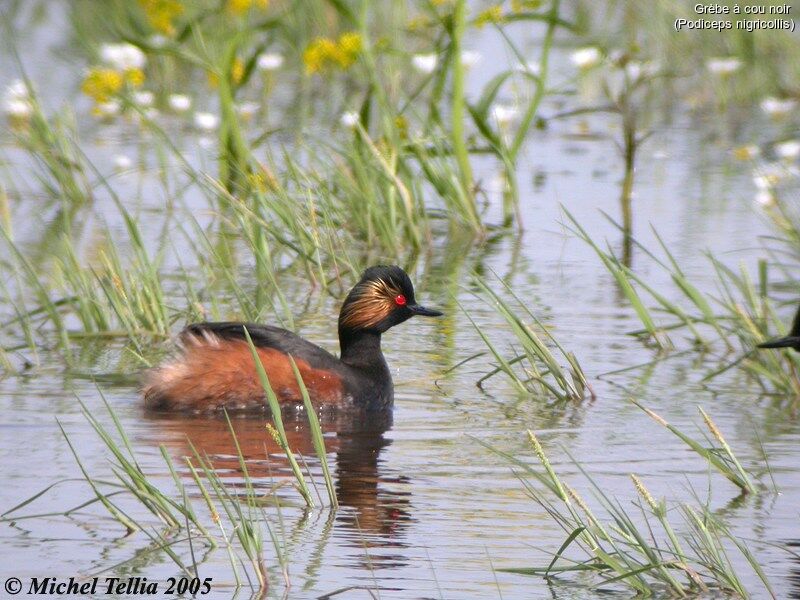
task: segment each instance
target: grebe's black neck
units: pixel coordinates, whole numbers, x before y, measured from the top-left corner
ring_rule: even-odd
[[[358,330],[339,327],[339,334],[341,357],[342,362],[350,366],[362,369],[388,369],[381,348],[381,334],[372,331]]]

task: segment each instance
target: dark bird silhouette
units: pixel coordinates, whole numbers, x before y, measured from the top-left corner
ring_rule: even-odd
[[[294,360],[315,407],[377,409],[389,407],[393,400],[393,386],[390,372],[381,350],[381,334],[414,316],[441,316],[441,312],[416,304],[413,286],[407,274],[399,266],[375,266],[366,270],[344,301],[339,315],[338,328],[341,354],[339,358],[291,332],[274,326],[232,322],[200,323],[187,326],[180,335],[182,351],[175,359],[147,372],[143,389],[145,407],[156,410],[193,412],[238,411],[267,411],[268,407],[245,333],[246,328],[268,377],[271,386],[282,406],[302,405],[302,398],[289,357]]]
[[[758,345],[759,348],[791,348],[800,352],[800,309],[799,309],[795,316],[789,335],[784,337],[768,341]]]

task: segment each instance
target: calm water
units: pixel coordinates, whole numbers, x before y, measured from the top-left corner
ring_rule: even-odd
[[[531,136],[519,174],[525,234],[514,234],[489,247],[466,252],[457,241],[438,242],[415,276],[424,303],[446,309],[444,319],[409,322],[385,335],[383,346],[397,386],[394,418],[364,422],[328,419],[324,424],[341,507],[338,513],[300,509],[296,493],[280,492],[290,505],[266,510],[288,557],[292,598],[311,598],[352,586],[343,598],[369,598],[368,587],[384,598],[568,598],[607,597],[568,580],[561,583],[492,571],[496,568],[543,565],[567,536],[524,491],[507,462],[486,450],[477,439],[532,463],[536,462],[523,434],[528,427],[538,433],[558,471],[579,490],[589,491],[567,452],[590,472],[607,493],[629,507],[636,498],[628,473],[639,474],[655,496],[677,501],[692,501],[692,486],[704,500],[711,478],[711,509],[727,518],[733,532],[748,541],[781,598],[800,597],[800,564],[782,549],[800,539],[800,455],[798,415],[774,399],[761,397],[756,386],[735,371],[705,387],[700,381],[706,371],[695,354],[672,356],[651,368],[604,374],[654,360],[656,353],[625,334],[640,325],[591,249],[565,229],[562,204],[599,240],[619,241],[617,231],[600,216],[599,209],[616,216],[622,165],[612,141],[619,133],[612,117],[585,118],[591,136],[576,136],[576,121],[560,121]],[[709,249],[728,264],[753,266],[761,255],[758,237],[775,233],[752,200],[754,191],[749,172],[729,157],[731,148],[772,133],[757,113],[722,119],[673,108],[671,120],[643,147],[635,188],[636,230],[646,245],[654,240],[647,225],[652,222],[698,288],[714,289],[715,277],[702,252]],[[55,355],[41,372],[0,380],[0,513],[58,479],[69,479],[31,507],[30,512],[63,511],[92,497],[56,424],[62,423],[88,471],[99,478],[110,478],[108,454],[79,411],[78,398],[106,422],[99,390],[89,378],[65,377]],[[476,269],[501,275],[578,357],[596,392],[596,400],[561,407],[516,395],[499,379],[480,391],[473,382],[488,370],[487,359],[472,360],[445,377],[444,372],[482,347],[480,339],[455,302],[452,291],[480,325],[502,337],[501,319],[470,293],[470,273]],[[0,563],[3,577],[91,575],[102,571],[161,580],[178,574],[169,558],[153,550],[142,533],[129,536],[97,509],[69,517],[49,517],[0,526]],[[157,448],[162,443],[176,459],[188,454],[187,436],[234,482],[241,478],[225,423],[211,419],[157,418],[144,414],[135,384],[98,384],[132,439],[144,470],[168,488],[172,485]],[[155,245],[167,232],[179,253],[185,243],[177,217],[162,212],[149,144],[124,125],[100,128],[90,122],[83,99],[76,108],[84,146],[102,173],[111,173],[113,154],[141,155],[146,169],[114,179]],[[700,404],[713,416],[746,467],[763,474],[762,442],[780,493],[746,498],[678,440],[627,401],[633,396],[681,429],[693,434]],[[43,22],[19,31],[30,76],[53,106],[77,97],[76,84],[84,59],[63,51],[72,47],[62,3],[51,3]],[[308,292],[302,279],[286,282],[299,332],[333,351],[338,301]],[[288,480],[286,467],[258,419],[237,419],[235,425],[252,475],[265,487]],[[45,231],[56,213],[42,209],[34,194],[10,201],[17,240],[32,251],[48,245]],[[224,548],[200,556],[200,577],[214,577],[214,598],[231,596],[233,580]],[[86,249],[103,223],[122,228],[113,204],[99,200],[85,213],[81,233]],[[487,31],[470,41],[485,59],[469,80],[474,90],[491,77],[499,42]],[[27,160],[4,135],[5,173],[23,191],[32,187]],[[319,469],[302,422],[288,424],[292,448],[305,454],[319,482]],[[115,372],[119,355],[114,347],[98,349],[86,372],[98,375]],[[198,149],[194,134],[176,131],[197,164],[213,165],[213,150]],[[672,290],[669,280],[639,253],[634,263],[661,290]],[[479,172],[491,203],[497,205],[493,166],[485,163]],[[0,85],[15,78],[18,70],[7,50],[0,59]],[[554,58],[554,80],[566,80],[571,70],[566,49]],[[267,538],[266,557],[277,597],[283,593],[277,564]],[[186,197],[182,203],[204,224],[203,198]],[[578,102],[577,98],[556,98],[543,107],[546,115]],[[739,564],[742,579],[760,595],[755,573]],[[150,524],[140,507],[122,502],[133,514]]]

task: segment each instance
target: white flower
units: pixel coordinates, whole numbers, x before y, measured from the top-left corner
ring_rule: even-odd
[[[29,118],[33,112],[33,106],[28,100],[6,99],[3,105],[3,110],[7,116],[13,119],[19,119],[21,120]]]
[[[777,144],[773,147],[777,156],[783,159],[790,160],[797,158],[800,154],[800,141],[794,141],[794,140]]]
[[[464,67],[469,68],[475,67],[482,60],[482,56],[479,52],[471,50],[464,50],[461,54],[461,62]]]
[[[764,191],[764,190],[771,191],[783,180],[791,175],[791,170],[787,169],[786,166],[779,163],[768,163],[760,166],[754,170],[753,177],[753,181],[757,189]]]
[[[491,113],[492,117],[500,127],[506,126],[516,119],[519,113],[518,109],[516,107],[507,105],[498,105],[500,104],[492,106]]]
[[[167,37],[163,35],[159,34],[152,34],[148,39],[148,44],[153,47],[159,49],[165,47],[169,41]]]
[[[540,63],[534,60],[530,60],[528,61],[520,62],[514,66],[514,70],[518,72],[522,72],[530,74],[536,76],[540,75],[541,71],[541,67]]]
[[[121,105],[119,101],[115,100],[110,100],[106,102],[96,104],[94,110],[96,114],[102,118],[112,117],[118,115],[121,110]]]
[[[125,71],[135,69],[142,69],[146,63],[146,56],[142,50],[132,44],[126,43],[118,44],[103,44],[100,49],[101,60],[116,70]]]
[[[641,76],[642,70],[641,63],[635,61],[631,61],[625,65],[624,70],[628,78],[632,80],[637,80]]]
[[[213,131],[219,126],[219,118],[214,114],[207,112],[197,112],[194,116],[194,123],[197,128],[204,131]]]
[[[594,47],[587,47],[574,51],[571,55],[571,62],[579,68],[585,70],[593,67],[600,63],[602,56],[598,48]]]
[[[256,102],[244,102],[236,106],[237,111],[244,120],[248,120],[253,117],[260,108],[260,104]]]
[[[658,73],[658,65],[651,61],[637,62],[639,61],[630,61],[625,66],[625,72],[629,79],[634,81],[644,77],[652,77]]]
[[[149,107],[143,111],[144,117],[152,121],[157,118],[160,114],[159,110],[153,107]]]
[[[797,102],[792,99],[780,99],[772,97],[766,97],[760,104],[762,110],[771,117],[783,117],[795,109]]]
[[[428,54],[417,54],[412,57],[412,64],[415,69],[424,74],[430,74],[435,70],[438,62],[438,55],[434,53],[430,53]]]
[[[340,122],[344,127],[352,129],[356,127],[360,120],[360,117],[358,113],[354,111],[349,111],[342,114],[340,118]]]
[[[768,190],[760,190],[756,193],[755,200],[756,203],[762,206],[768,206],[774,203],[774,196],[772,192]]]
[[[711,58],[706,61],[706,67],[712,74],[724,76],[729,75],[741,69],[742,63],[739,59],[732,57],[723,57],[721,58]]]
[[[186,95],[180,94],[171,94],[168,98],[168,104],[171,109],[176,112],[180,113],[188,111],[191,107],[192,102],[190,97]]]
[[[143,90],[134,92],[132,96],[134,103],[135,103],[143,107],[148,107],[153,105],[154,99],[154,94],[150,91]]]
[[[132,160],[128,156],[124,155],[116,155],[113,160],[115,169],[119,171],[124,171],[130,169],[132,166]]]
[[[31,96],[30,91],[24,81],[20,80],[13,80],[6,89],[3,101],[3,112],[13,119],[27,119],[32,114],[34,109]]]
[[[773,188],[775,183],[777,183],[777,180],[767,175],[761,174],[757,174],[753,176],[753,181],[757,189],[763,191],[767,191]]]
[[[262,71],[273,71],[278,69],[283,65],[284,61],[283,55],[276,53],[263,53],[258,56],[256,64],[257,68]]]
[[[5,94],[5,99],[25,100],[29,99],[31,94],[25,82],[20,79],[15,79],[10,83],[6,89]]]

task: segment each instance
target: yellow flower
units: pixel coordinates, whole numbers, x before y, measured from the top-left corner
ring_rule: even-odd
[[[752,160],[755,158],[757,158],[760,153],[759,147],[754,145],[745,145],[735,148],[733,151],[733,155],[736,160],[743,161]]]
[[[336,67],[343,69],[347,69],[355,62],[363,47],[363,38],[358,32],[348,32],[341,35],[337,41],[327,38],[317,38],[311,42],[304,52],[303,59],[306,66],[306,73],[311,74],[321,72],[329,68]]]
[[[124,77],[125,81],[133,87],[139,87],[143,84],[145,80],[145,74],[141,69],[135,68],[133,69],[129,69],[124,72]]]
[[[334,41],[327,38],[315,38],[304,51],[303,58],[307,74],[312,74],[320,72],[327,68],[334,59],[333,58],[337,53],[337,47]]]
[[[339,37],[338,46],[341,52],[355,60],[355,58],[361,51],[363,47],[363,41],[361,35],[356,32],[349,32],[343,34]]]
[[[249,10],[253,0],[227,0],[226,5],[226,10],[231,13],[235,15],[240,15]]]
[[[97,104],[107,102],[122,89],[124,82],[123,75],[118,72],[111,69],[99,68],[92,68],[84,79],[81,88],[82,92],[93,99]]]
[[[474,22],[476,27],[481,28],[489,23],[500,23],[503,19],[502,7],[499,5],[493,5],[480,13],[476,18]]]
[[[253,4],[253,0],[227,0],[226,5],[226,10],[230,13],[236,15],[240,15],[248,11]]]
[[[245,63],[240,57],[236,57],[231,68],[231,78],[233,83],[236,84],[240,83],[244,75],[245,69]]]
[[[170,35],[174,34],[175,29],[173,21],[184,12],[184,7],[180,0],[139,0],[139,3],[144,12],[149,23],[153,28],[165,34]]]
[[[245,69],[245,63],[240,57],[236,57],[233,64],[231,66],[231,81],[234,85],[240,83],[244,75]],[[210,88],[217,88],[219,85],[219,75],[213,71],[207,71],[207,78]]]
[[[235,15],[241,15],[246,12],[254,5],[261,9],[267,9],[269,5],[269,0],[227,0],[226,5],[226,11]]]

